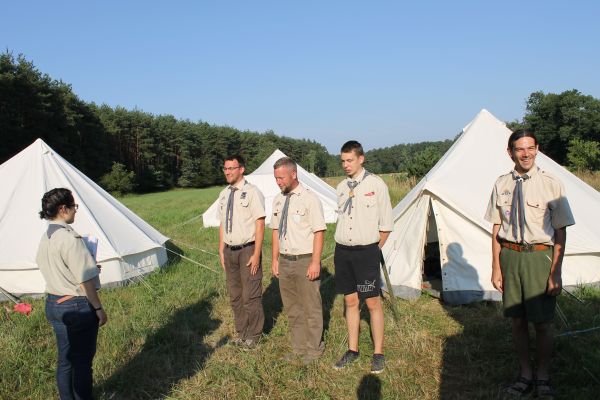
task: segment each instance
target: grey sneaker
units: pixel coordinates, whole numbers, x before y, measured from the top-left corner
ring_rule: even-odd
[[[256,348],[257,344],[257,340],[251,339],[246,339],[245,341],[244,339],[240,345],[243,350],[253,350]]]
[[[354,351],[348,350],[334,366],[334,369],[338,370],[342,369],[347,365],[357,360],[359,356],[359,353]]]
[[[373,354],[371,368],[371,373],[374,374],[378,374],[384,371],[385,365],[385,359],[383,354]]]
[[[234,346],[238,347],[242,346],[243,341],[244,342],[241,338],[237,337],[228,342],[228,344]]]

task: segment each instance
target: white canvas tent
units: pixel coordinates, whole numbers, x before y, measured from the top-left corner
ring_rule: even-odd
[[[422,288],[424,248],[427,243],[439,244],[442,284],[442,296],[445,302],[453,304],[463,304],[480,300],[501,300],[501,295],[491,286],[491,224],[483,219],[493,185],[498,176],[509,172],[514,166],[506,151],[507,142],[511,132],[505,125],[486,110],[482,110],[463,130],[461,135],[447,152],[431,170],[402,200],[394,209],[395,226],[383,250],[394,294],[400,297],[411,298],[419,296]],[[563,263],[563,286],[600,282],[600,193],[540,152],[535,160],[538,166],[556,176],[563,182],[576,222],[574,226],[567,228],[566,254]]]
[[[55,152],[39,138],[31,145],[0,166],[0,180],[2,187],[0,198],[0,287],[13,294],[37,294],[45,292],[45,283],[35,261],[39,240],[47,226],[47,222],[39,218],[38,213],[41,209],[41,199],[44,193],[56,187],[64,187],[71,190],[79,207],[73,227],[81,235],[87,234],[98,238],[97,260],[102,267],[100,278],[102,285],[115,285],[156,269],[168,260],[163,245],[168,239],[102,189]]]
[[[245,177],[247,181],[257,186],[265,197],[266,223],[269,224],[272,211],[272,204],[275,197],[281,191],[277,185],[273,173],[273,166],[278,159],[287,156],[277,148],[255,171]],[[337,219],[337,202],[335,189],[313,174],[308,172],[299,165],[297,167],[298,179],[303,185],[313,191],[321,201],[323,208],[326,223],[334,223]],[[203,213],[203,223],[205,227],[213,226],[211,227],[219,226],[220,222],[218,218],[218,199]]]

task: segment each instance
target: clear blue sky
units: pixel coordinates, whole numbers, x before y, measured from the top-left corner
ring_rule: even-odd
[[[271,129],[281,135],[318,140],[334,154],[347,139],[358,139],[368,149],[403,143],[452,138],[484,107],[504,121],[523,118],[526,100],[532,91],[560,92],[574,88],[600,99],[600,2],[594,1],[344,1],[79,1],[13,1],[3,3],[0,45],[15,55],[22,53],[43,72],[69,83],[82,100],[182,118],[262,132]]]

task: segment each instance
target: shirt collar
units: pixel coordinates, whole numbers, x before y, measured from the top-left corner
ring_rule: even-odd
[[[246,181],[244,177],[241,181],[234,185],[229,185],[230,188],[233,187],[239,190],[241,190],[246,183]]]
[[[531,178],[538,173],[540,168],[536,165],[535,164],[531,167],[529,171],[524,174],[526,174]],[[516,170],[517,169],[513,169],[512,173],[514,177],[521,176]]]
[[[348,180],[353,181],[361,182],[364,178],[365,173],[366,171],[364,167],[363,167],[361,172],[355,177],[354,178],[348,177],[347,178]]]

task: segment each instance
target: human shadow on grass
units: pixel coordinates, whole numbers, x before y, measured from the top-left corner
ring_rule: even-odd
[[[146,339],[142,349],[108,379],[98,387],[96,392],[100,399],[154,399],[167,397],[172,389],[181,381],[197,374],[204,366],[211,354],[228,341],[229,337],[223,337],[213,347],[204,343],[204,338],[209,335],[220,326],[221,320],[212,318],[213,302],[219,294],[212,292],[200,301],[176,311],[167,323],[150,334]]]
[[[356,392],[357,396],[356,395],[357,400],[382,400],[382,394],[381,390],[382,386],[381,380],[376,376],[371,374],[365,374],[362,378],[360,382]]]
[[[283,309],[279,286],[279,280],[273,276],[271,276],[270,282],[267,288],[263,293],[262,299],[265,318],[263,331],[265,335],[268,335],[276,324],[277,320]]]
[[[276,277],[271,277],[270,283],[263,295],[263,305],[265,316],[265,322],[263,330],[264,334],[268,335],[276,324],[277,320],[283,309],[279,285],[279,281]],[[320,289],[322,300],[324,327],[325,332],[328,328],[331,315],[331,310],[335,297],[335,287],[332,275],[327,270],[322,269],[320,278],[322,283]]]
[[[490,399],[499,398],[499,378],[501,374],[499,369],[507,358],[511,350],[510,331],[505,323],[497,304],[490,302],[482,302],[483,294],[482,290],[470,290],[451,292],[443,292],[442,297],[445,301],[442,306],[448,315],[460,324],[459,333],[446,339],[444,343],[440,384],[440,399],[462,399],[466,398],[481,399]],[[461,244],[451,243],[448,247],[444,258],[448,261],[442,268],[442,282],[450,273],[457,275],[470,282],[478,282],[478,271],[464,258]]]
[[[322,300],[323,314],[323,331],[325,332],[328,330],[331,317],[331,312],[336,295],[335,290],[335,282],[331,273],[322,267],[321,272],[321,282],[320,291]]]

